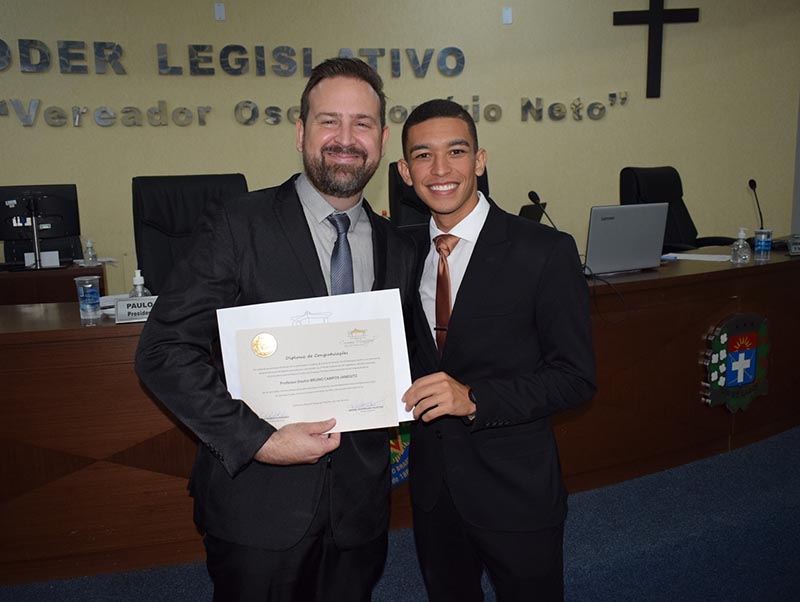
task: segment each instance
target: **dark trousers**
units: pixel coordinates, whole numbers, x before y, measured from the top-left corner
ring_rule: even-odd
[[[297,544],[287,550],[277,551],[261,549],[225,541],[207,534],[204,539],[207,555],[207,569],[214,585],[214,602],[370,602],[373,589],[382,574],[387,554],[388,538],[386,531],[374,540],[357,548],[339,549],[331,534],[328,497],[325,493],[309,531]]]
[[[482,574],[485,567],[493,586],[498,602],[561,602],[563,598],[563,523],[555,527],[534,531],[510,532],[481,529],[464,522],[455,507],[447,487],[443,485],[439,499],[431,512],[425,512],[413,505],[413,525],[418,557],[430,602],[482,602],[484,598],[481,583]]]

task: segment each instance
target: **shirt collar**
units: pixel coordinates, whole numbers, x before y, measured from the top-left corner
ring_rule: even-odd
[[[295,186],[299,199],[307,211],[317,223],[325,223],[328,216],[336,211],[313,186],[305,173],[303,173],[295,180]],[[362,210],[363,202],[363,193],[358,202],[353,207],[342,213],[346,213],[350,219],[351,223],[349,230],[352,232],[358,221],[364,213]]]
[[[471,212],[447,233],[472,243],[476,242],[479,236],[489,212],[490,206],[488,202],[481,191],[478,191],[478,202]],[[429,224],[429,231],[431,240],[444,232],[438,229],[432,217]]]

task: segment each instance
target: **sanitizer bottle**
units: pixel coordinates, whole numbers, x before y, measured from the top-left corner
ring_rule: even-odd
[[[98,257],[95,249],[91,240],[87,240],[86,245],[84,256],[84,265],[88,267],[95,266],[99,264]]]
[[[150,292],[144,285],[144,279],[142,275],[140,270],[136,269],[133,279],[133,287],[129,294],[129,297],[144,297],[151,296]]]
[[[749,262],[751,255],[751,249],[746,240],[746,228],[742,227],[739,232],[737,240],[731,245],[731,257],[730,261],[735,264],[744,264]]]

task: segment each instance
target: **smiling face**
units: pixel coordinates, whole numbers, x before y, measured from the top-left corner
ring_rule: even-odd
[[[380,100],[369,84],[356,78],[346,77],[333,77],[321,80],[309,93],[309,110],[305,122],[297,120],[296,141],[297,149],[302,152],[305,171],[312,184],[335,209],[344,210],[358,202],[362,191],[376,171],[383,153],[389,129],[380,123]]]
[[[450,230],[472,211],[478,202],[477,179],[484,171],[486,163],[486,153],[484,149],[476,149],[474,139],[466,122],[459,118],[451,117],[436,117],[411,126],[408,130],[404,153],[406,158],[398,162],[399,172],[406,183],[413,186],[417,194],[429,208],[437,227],[445,233]]]

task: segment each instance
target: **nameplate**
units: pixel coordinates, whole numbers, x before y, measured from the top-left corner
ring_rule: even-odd
[[[115,323],[121,323],[141,322],[146,321],[158,296],[148,296],[146,297],[137,297],[117,300],[116,304]]]

